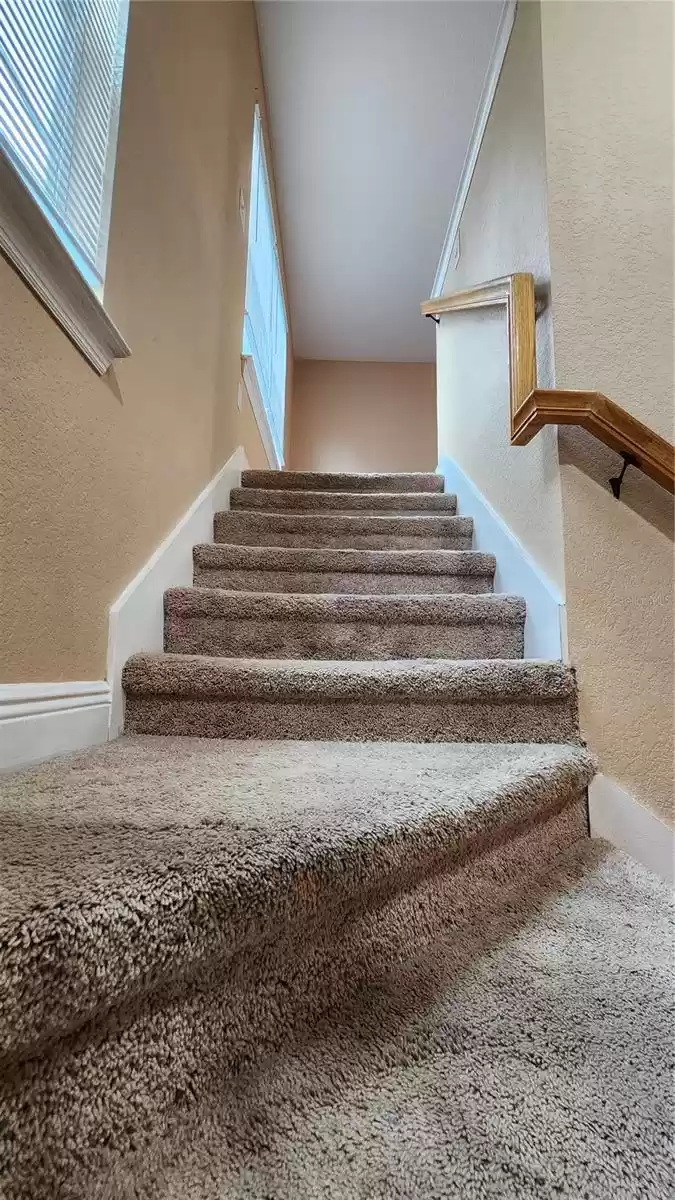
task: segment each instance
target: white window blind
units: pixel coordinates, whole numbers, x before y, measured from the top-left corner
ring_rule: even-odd
[[[91,288],[100,296],[103,289],[129,0],[0,0],[0,147],[9,158]]]
[[[268,176],[265,161],[260,115],[256,106],[253,145],[243,352],[252,356],[259,388],[279,462],[283,462],[287,340],[287,327]]]

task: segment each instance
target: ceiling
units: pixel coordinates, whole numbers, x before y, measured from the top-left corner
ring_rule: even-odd
[[[267,0],[257,6],[295,355],[302,358],[401,361],[432,361],[434,354],[433,324],[419,317],[419,306],[431,289],[489,63],[502,8],[499,0]]]

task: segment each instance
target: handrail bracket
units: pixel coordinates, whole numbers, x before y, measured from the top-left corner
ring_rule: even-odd
[[[630,466],[639,466],[637,459],[631,454],[627,452],[622,452],[621,456],[623,460],[623,466],[619,475],[608,479],[614,496],[619,501],[623,480],[626,470]]]

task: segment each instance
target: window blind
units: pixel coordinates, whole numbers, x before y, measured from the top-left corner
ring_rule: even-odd
[[[269,184],[265,161],[260,115],[256,107],[253,143],[243,353],[252,356],[258,382],[272,437],[279,461],[283,462],[287,342],[287,328]]]
[[[101,296],[103,288],[129,0],[0,0],[0,148],[6,153],[91,288]]]

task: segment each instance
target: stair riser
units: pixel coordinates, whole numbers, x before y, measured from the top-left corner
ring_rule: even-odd
[[[215,542],[277,547],[356,549],[427,550],[470,550],[472,543],[471,535],[417,536],[386,534],[331,533],[319,531],[293,533],[273,529],[259,530],[245,527],[235,528],[230,526],[225,528],[219,525],[216,530]]]
[[[170,653],[198,654],[238,657],[337,659],[369,660],[374,659],[435,658],[463,659],[486,658],[518,659],[523,657],[523,625],[438,625],[390,624],[302,621],[233,619],[208,617],[187,618],[169,614],[165,621],[165,650]]]
[[[360,741],[378,740],[446,742],[492,742],[577,743],[579,739],[574,698],[535,703],[528,700],[508,701],[418,703],[411,700],[379,702],[373,699],[362,701],[289,700],[271,701],[133,693],[128,691],[124,726],[127,733],[236,738],[281,738]]]
[[[456,496],[442,493],[395,494],[326,493],[305,491],[287,492],[281,490],[242,488],[232,490],[230,497],[230,509],[238,511],[274,512],[301,515],[307,513],[356,513],[360,515],[397,515],[435,513],[446,515],[456,515]]]
[[[442,476],[432,473],[397,473],[355,474],[258,470],[245,470],[242,474],[242,486],[250,488],[265,488],[277,490],[296,490],[301,489],[316,492],[327,491],[338,492],[421,492],[444,493],[444,481]]]
[[[339,513],[331,517],[276,515],[228,511],[216,514],[214,520],[214,539],[216,543],[257,546],[310,548],[428,550],[470,550],[474,525],[470,520],[453,517],[349,517]]]
[[[228,590],[283,593],[346,594],[472,594],[487,594],[493,591],[493,577],[472,575],[429,575],[366,573],[345,573],[224,570],[216,570],[196,565],[194,571],[194,586],[221,588]]]
[[[471,537],[462,536],[452,537],[413,537],[385,535],[334,535],[321,537],[321,545],[326,547],[364,549],[429,550],[471,550],[472,541]],[[316,547],[317,539],[315,534],[271,534],[267,545],[309,548]],[[261,544],[254,534],[249,537],[237,537],[233,539],[240,544]]]
[[[545,899],[545,873],[555,856],[585,834],[586,807],[583,795],[570,795],[559,811],[454,870],[443,870],[443,854],[398,866],[388,861],[389,879],[351,905],[338,900],[309,923],[278,922],[270,924],[267,940],[230,960],[215,957],[193,982],[164,989],[141,1009],[123,1006],[108,1025],[104,1017],[94,1028],[61,1040],[51,1053],[27,1063],[5,1079],[5,1119],[12,1134],[12,1196],[107,1197],[114,1177],[114,1196],[156,1195],[160,1149],[152,1143],[177,1124],[191,1140],[196,1126],[207,1126],[219,1109],[233,1122],[251,1120],[251,1110],[241,1103],[245,1076],[271,1059],[292,1039],[311,1038],[322,1015],[343,1010],[348,1023],[350,1002],[369,981],[388,979],[405,1007],[413,986],[419,1003],[431,1004],[447,982],[444,964],[451,960],[460,972],[489,948],[488,931],[508,889],[540,888]],[[412,964],[423,948],[441,944],[444,950],[435,973],[395,969],[397,964]],[[74,1130],[91,1154],[78,1164],[77,1185],[74,1191],[72,1149],[66,1130]],[[302,893],[312,900],[317,880],[312,875]]]

